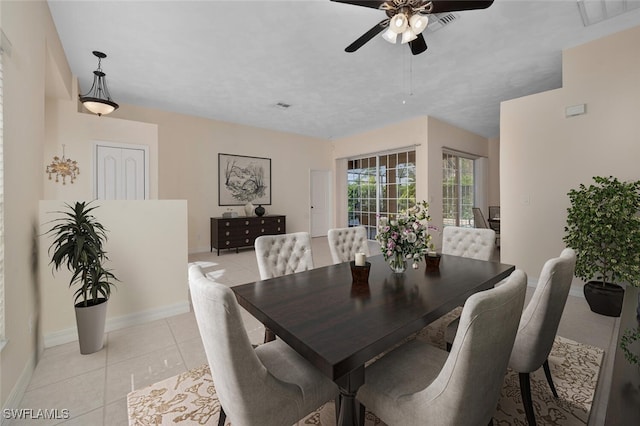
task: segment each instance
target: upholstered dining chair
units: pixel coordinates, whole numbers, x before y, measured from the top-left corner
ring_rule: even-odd
[[[261,279],[263,280],[312,269],[314,269],[310,234],[306,232],[293,233],[276,235],[266,235],[260,236],[256,239],[254,244],[258,267]],[[265,327],[265,343],[275,339],[275,334],[269,329]]]
[[[357,227],[340,228],[336,228],[328,230],[328,242],[332,260],[334,264],[355,260],[355,254],[359,252],[364,253],[367,257],[371,255],[368,244],[368,238],[365,226],[355,226]]]
[[[495,232],[490,229],[447,226],[443,229],[443,238],[442,253],[447,254],[466,257],[481,260],[490,260],[494,250]]]
[[[530,385],[530,373],[543,367],[547,381],[554,397],[558,397],[552,378],[548,362],[548,357],[552,348],[571,285],[576,263],[576,252],[570,248],[565,248],[558,257],[547,260],[543,267],[535,290],[521,317],[513,349],[508,366],[519,374],[519,379],[524,408],[528,424],[532,426],[536,425],[532,401]],[[448,345],[454,341],[458,319],[449,324],[445,333],[445,339]]]
[[[233,425],[268,425],[277,426],[294,424],[324,403],[336,397],[340,391],[333,382],[282,341],[278,340],[252,348],[243,323],[235,295],[231,289],[206,277],[199,266],[193,264],[189,269],[189,284],[194,311],[215,387],[221,406],[219,426],[223,426],[227,415]]]
[[[472,210],[474,218],[474,224],[475,228],[489,228],[489,227],[482,212],[480,208],[473,207]]]
[[[502,286],[474,294],[465,303],[460,322],[460,331],[456,336],[450,354],[419,340],[413,340],[391,351],[365,369],[365,382],[357,393],[358,400],[388,425],[454,425],[458,426],[492,424],[492,417],[496,408],[514,341],[524,301],[526,289],[526,274],[516,269]]]

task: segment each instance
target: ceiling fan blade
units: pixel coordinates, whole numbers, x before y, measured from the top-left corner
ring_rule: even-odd
[[[449,12],[470,10],[483,9],[487,8],[493,4],[493,0],[485,0],[487,1],[477,0],[432,0],[433,5],[433,9],[428,13],[440,13]]]
[[[351,44],[345,48],[345,52],[354,52],[357,50],[387,27],[389,20],[385,18],[365,33]]]
[[[417,38],[409,42],[409,44],[412,54],[415,55],[419,54],[427,50],[427,46],[424,38],[422,34],[418,34]]]
[[[345,0],[332,0],[330,1],[336,2],[354,5],[359,6],[368,7],[372,8],[379,9],[380,5],[385,2],[383,1],[369,1],[363,0],[359,1]]]

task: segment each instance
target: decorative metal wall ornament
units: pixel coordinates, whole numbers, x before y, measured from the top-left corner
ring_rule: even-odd
[[[94,74],[93,83],[89,91],[83,95],[79,95],[79,99],[88,110],[98,115],[99,116],[108,114],[117,109],[120,106],[112,100],[106,84],[106,75],[101,68],[101,59],[107,58],[107,55],[98,51],[93,51],[93,55],[98,58],[98,68],[92,73]]]
[[[71,184],[73,184],[76,177],[80,173],[80,169],[77,165],[77,161],[65,158],[65,146],[63,143],[63,154],[62,158],[54,156],[52,163],[46,167],[46,172],[49,176],[49,180],[53,179],[52,178],[52,174],[55,174],[55,181],[59,183],[59,177],[62,176],[62,181],[63,185],[66,185],[66,177],[69,176]]]

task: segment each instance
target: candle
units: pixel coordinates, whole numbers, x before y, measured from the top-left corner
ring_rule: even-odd
[[[355,265],[358,266],[365,266],[366,261],[366,257],[365,253],[360,252],[355,254]]]

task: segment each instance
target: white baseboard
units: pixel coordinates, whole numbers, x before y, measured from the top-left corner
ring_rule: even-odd
[[[15,385],[11,391],[3,407],[3,413],[5,409],[13,409],[18,408],[29,384],[36,366],[36,353],[34,352],[30,357],[19,377]],[[0,426],[5,424],[5,416],[3,415],[0,418]],[[10,421],[6,421],[8,424]]]
[[[190,305],[188,301],[144,311],[107,319],[104,331],[108,332],[165,318],[185,313],[190,311]],[[79,340],[78,339],[77,329],[73,327],[51,333],[44,336],[44,347],[47,348]]]

